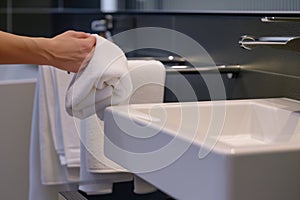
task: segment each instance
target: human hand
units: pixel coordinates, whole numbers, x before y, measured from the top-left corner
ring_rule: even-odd
[[[82,32],[71,31],[67,31],[50,39],[49,40],[49,47],[45,47],[48,54],[49,63],[54,66],[63,70],[77,73],[80,69],[80,68],[84,68],[88,63],[93,53],[96,42],[96,38],[90,34]]]

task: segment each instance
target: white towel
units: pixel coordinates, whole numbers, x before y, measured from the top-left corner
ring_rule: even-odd
[[[53,71],[54,78],[53,83],[56,93],[57,99],[55,106],[57,109],[56,117],[60,122],[60,127],[63,141],[64,153],[66,161],[66,165],[70,168],[80,167],[80,140],[79,135],[80,123],[78,119],[70,116],[68,114],[65,110],[65,98],[66,92],[70,83],[72,79],[72,75],[65,73],[67,72],[52,67],[50,71]],[[79,169],[78,172],[79,174]]]
[[[53,67],[46,66],[40,67],[41,86],[39,92],[43,100],[39,99],[40,109],[40,142],[42,183],[47,184],[64,184],[69,185],[69,183],[78,181],[78,176],[79,168],[69,168],[72,166],[77,166],[80,159],[85,158],[81,161],[80,176],[80,189],[90,194],[99,194],[108,193],[112,191],[111,187],[114,182],[120,182],[132,180],[132,174],[126,173],[124,169],[104,156],[103,147],[103,125],[97,118],[95,114],[102,118],[105,106],[123,103],[145,103],[162,102],[165,73],[163,65],[159,62],[155,61],[129,61],[130,69],[130,73],[128,75],[127,60],[124,65],[124,54],[121,53],[120,58],[116,57],[117,53],[112,55],[117,59],[111,63],[102,61],[106,59],[114,59],[111,57],[102,55],[108,49],[115,49],[115,45],[109,44],[101,38],[97,36],[97,47],[94,55],[88,67],[78,74],[77,78],[72,80],[66,96],[66,107],[69,113],[79,118],[88,118],[81,123],[75,121],[75,124],[83,124],[84,127],[81,132],[81,139],[85,140],[82,146],[89,148],[81,148],[81,158],[78,158],[79,150],[78,152],[79,137],[74,137],[74,120],[65,118],[62,107],[63,101],[61,97],[69,80],[66,73],[62,74],[61,71],[55,71]],[[135,184],[135,193],[142,193],[152,192],[154,187],[145,183],[141,183],[139,179]],[[134,89],[132,94],[132,87],[130,77],[134,77]],[[109,66],[100,69],[94,66]],[[99,51],[103,47],[108,47],[103,51]],[[86,86],[90,90],[85,90]],[[82,96],[80,92],[84,92]],[[118,47],[116,51],[119,52]],[[131,97],[129,101],[129,94]]]
[[[47,185],[62,184],[79,181],[80,151],[80,146],[78,134],[73,131],[74,127],[74,120],[66,112],[63,100],[65,95],[64,93],[60,95],[60,90],[66,90],[71,78],[67,78],[67,73],[49,66],[40,66],[36,93],[37,97],[35,100],[34,105],[39,107],[39,113],[32,118],[32,121],[39,121],[38,126],[40,154],[40,159],[42,183]],[[57,75],[65,75],[58,78],[59,82],[57,82]],[[68,82],[63,84],[63,81]],[[75,140],[76,136],[78,141]]]
[[[99,155],[97,150],[101,150],[101,144],[99,144],[100,148],[90,147],[91,142],[89,138],[90,136],[94,137],[100,133],[99,122],[100,121],[95,114],[81,121],[81,156],[80,179],[81,183],[79,189],[89,195],[102,194],[107,194],[112,192],[113,183],[120,182],[125,182],[133,180],[132,174],[112,169],[104,165],[103,162],[99,161],[96,159],[94,160],[99,168],[99,173],[91,173],[88,168],[88,161],[94,154]],[[96,138],[98,142],[98,138],[96,137]]]
[[[104,108],[110,105],[116,105],[125,100],[128,96],[131,90],[131,83],[129,78],[120,78],[128,73],[127,60],[122,50],[117,45],[97,35],[93,35],[96,37],[96,45],[94,53],[87,67],[76,75],[69,88],[66,97],[66,110],[71,115],[80,118],[80,119],[88,117],[96,113],[101,120],[103,117]]]
[[[128,62],[129,70],[129,75],[131,79],[132,83],[132,92],[128,98],[120,104],[127,104],[150,103],[159,103],[163,102],[164,89],[165,75],[165,67],[161,62],[157,61],[149,61],[141,60],[137,61],[133,60]],[[92,134],[86,134],[86,145],[88,148],[88,155],[87,159],[88,167],[89,171],[95,173],[100,173],[108,171],[114,169],[120,171],[127,171],[121,167],[114,162],[107,158],[104,154],[104,125],[102,121],[95,119],[96,117],[92,118],[89,121],[94,120],[94,122],[89,122],[90,126],[94,129]]]
[[[147,103],[158,103],[163,102],[164,87],[165,77],[165,68],[163,64],[157,61],[147,61],[142,60],[138,61],[128,61],[129,71],[129,75],[131,79],[133,88],[130,98],[126,99],[122,104]],[[103,122],[97,119],[98,118],[94,115],[85,120],[85,132],[90,134],[85,134],[82,138],[84,142],[87,149],[81,149],[86,151],[86,156],[87,168],[89,172],[94,173],[93,175],[96,179],[97,173],[120,172],[128,171],[120,166],[109,159],[104,155],[104,129]],[[135,181],[134,183],[135,187],[134,192],[140,194],[145,193],[149,193],[155,191],[155,187],[139,178],[135,177]],[[90,192],[93,190],[90,188]]]
[[[63,138],[61,133],[60,120],[56,115],[59,113],[59,106],[60,105],[56,106],[57,102],[57,93],[56,88],[54,82],[54,75],[53,70],[51,70],[50,66],[41,66],[39,69],[39,80],[41,83],[40,85],[41,89],[39,98],[39,102],[45,106],[45,111],[44,109],[45,114],[40,117],[44,118],[48,118],[46,119],[49,120],[50,130],[48,131],[54,134],[49,134],[53,137],[53,141],[54,145],[56,151],[60,157],[61,160],[64,160],[64,153]]]
[[[128,60],[129,70],[129,74],[131,78],[133,89],[132,87],[132,92],[128,103],[131,104],[154,103],[163,103],[164,92],[165,78],[166,74],[164,65],[161,62],[153,60]]]
[[[59,191],[77,190],[77,185],[69,184],[50,186],[44,185],[42,184],[41,175],[42,171],[41,170],[40,148],[39,137],[40,129],[39,131],[40,123],[40,117],[39,119],[40,112],[38,100],[40,95],[39,92],[41,88],[40,87],[39,81],[36,86],[33,111],[32,122],[31,134],[30,151],[30,160],[29,191],[29,195],[28,200],[35,200],[39,199],[48,200],[56,199]],[[56,160],[56,164],[57,162],[59,160]],[[51,162],[47,164],[52,164]],[[60,172],[60,169],[57,170]]]
[[[93,115],[88,118],[82,121],[82,142],[85,146],[85,148],[83,149],[86,153],[86,160],[85,164],[86,164],[89,172],[94,173],[106,173],[123,172],[127,172],[127,170],[126,170],[114,162],[107,158],[104,154],[104,122],[98,119],[96,115]]]
[[[42,183],[47,185],[58,184],[63,184],[68,183],[67,176],[66,166],[61,165],[61,158],[64,152],[62,144],[59,152],[55,149],[55,142],[63,139],[56,133],[60,132],[54,124],[55,120],[55,99],[54,95],[45,95],[53,93],[53,88],[50,69],[47,65],[39,68],[38,87],[38,96],[36,104],[38,104],[39,112],[38,118],[39,122],[39,136],[41,167],[41,173]],[[34,121],[38,119],[33,119]],[[52,121],[52,126],[50,125]]]
[[[164,65],[161,62],[152,60],[132,60],[128,62],[129,72],[132,82],[133,87],[131,95],[129,99],[129,104],[154,103],[163,103],[165,79],[166,74]],[[134,175],[134,192],[138,194],[142,194],[154,192],[156,189],[153,185]]]

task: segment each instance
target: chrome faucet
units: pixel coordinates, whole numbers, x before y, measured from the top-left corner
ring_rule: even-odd
[[[300,52],[300,36],[294,37],[262,37],[256,38],[252,36],[247,35],[243,35],[239,41],[240,46],[245,49],[250,50],[258,46],[266,46],[278,49],[282,49],[289,50],[293,51]]]

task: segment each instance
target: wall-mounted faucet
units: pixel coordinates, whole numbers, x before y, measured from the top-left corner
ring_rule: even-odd
[[[250,50],[258,46],[266,46],[279,49],[283,49],[288,50],[300,52],[300,36],[294,37],[262,37],[256,38],[252,36],[247,35],[243,35],[239,41],[240,46],[245,49]]]
[[[91,30],[95,32],[97,32],[102,36],[110,40],[112,39],[111,36],[111,32],[113,28],[113,16],[108,14],[106,15],[105,15],[103,19],[97,20],[92,21],[91,24]]]

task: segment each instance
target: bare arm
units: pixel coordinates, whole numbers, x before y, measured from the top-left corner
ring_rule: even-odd
[[[0,64],[42,64],[51,65],[61,69],[73,72],[77,72],[80,66],[86,64],[83,62],[87,62],[90,57],[92,52],[95,45],[96,39],[89,34],[81,32],[72,31],[68,31],[57,36],[52,38],[43,38],[20,36],[0,31]]]

